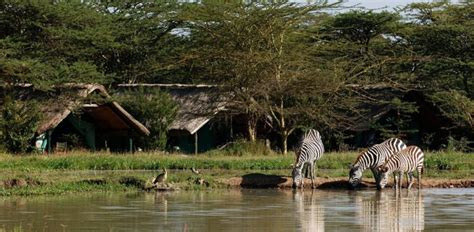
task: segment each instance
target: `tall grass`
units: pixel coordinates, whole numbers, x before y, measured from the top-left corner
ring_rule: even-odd
[[[22,156],[7,154],[0,154],[0,170],[115,170],[157,170],[165,167],[171,169],[188,169],[192,167],[203,169],[251,170],[272,170],[289,169],[295,159],[294,154],[282,155],[269,155],[257,154],[252,156],[251,154],[232,156],[227,153],[219,153],[217,150],[210,153],[198,155],[190,155],[155,153],[120,154],[100,153],[75,152],[63,155],[26,155]],[[425,169],[442,170],[474,170],[474,153],[444,152],[426,153],[425,164]],[[358,155],[354,152],[347,152],[345,153],[325,153],[322,159],[317,162],[317,167],[321,169],[347,169],[348,165],[352,163]]]

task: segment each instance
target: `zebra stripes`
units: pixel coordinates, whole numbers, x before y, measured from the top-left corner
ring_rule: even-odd
[[[395,172],[395,186],[401,188],[402,178],[402,174],[406,173],[407,177],[408,187],[406,188],[410,189],[413,183],[413,173],[416,169],[417,171],[418,188],[421,188],[421,184],[420,180],[423,167],[424,158],[424,154],[420,148],[416,146],[410,146],[396,153],[392,156],[381,166],[377,169],[380,173],[380,181],[379,185],[384,188],[388,181],[388,175],[393,172]]]
[[[293,183],[293,188],[299,187],[303,187],[303,183],[302,170],[305,164],[309,165],[311,181],[312,181],[312,186],[314,189],[314,178],[315,166],[314,162],[322,157],[324,150],[324,146],[321,139],[320,133],[316,130],[310,129],[302,138],[299,148],[297,152],[297,156],[296,163],[293,169],[292,175]]]
[[[362,174],[366,169],[370,168],[374,176],[376,183],[379,183],[379,174],[377,168],[381,165],[390,157],[397,152],[406,148],[406,146],[403,141],[397,138],[390,138],[379,144],[377,144],[371,147],[366,151],[360,154],[353,165],[350,166],[349,182],[354,188],[360,183],[362,178]],[[377,184],[377,188],[380,189],[380,186]]]

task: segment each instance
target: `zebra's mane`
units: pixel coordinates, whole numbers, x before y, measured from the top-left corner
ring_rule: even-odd
[[[298,147],[295,151],[296,159],[295,164],[297,164],[299,160],[301,153],[301,147],[303,143],[303,142],[302,138]]]
[[[295,150],[296,158],[296,163],[300,162],[299,161],[299,160],[301,153],[301,148],[305,142],[311,134],[311,130],[310,130],[306,132],[300,137],[298,144],[298,147],[296,151]]]
[[[369,150],[371,148],[367,148],[365,149],[361,152],[359,154],[354,163],[354,164],[358,164],[358,163],[362,156],[366,154]]]

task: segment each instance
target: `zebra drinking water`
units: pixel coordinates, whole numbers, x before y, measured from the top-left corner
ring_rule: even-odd
[[[366,151],[360,154],[357,158],[354,164],[350,166],[349,181],[352,187],[356,187],[361,181],[362,177],[362,173],[368,168],[370,168],[372,172],[375,179],[376,183],[380,183],[379,182],[379,177],[377,167],[384,164],[387,159],[397,152],[406,148],[406,146],[403,141],[397,138],[390,138],[379,144],[377,144],[371,147]],[[377,184],[377,188],[380,189],[379,184]]]
[[[388,175],[393,172],[395,172],[395,184],[396,188],[400,187],[401,189],[402,183],[402,174],[406,173],[408,185],[407,189],[410,189],[413,183],[413,173],[416,169],[417,171],[418,188],[421,189],[421,184],[420,179],[423,168],[424,154],[420,148],[416,146],[410,146],[406,148],[390,157],[383,166],[377,167],[380,174],[380,184],[381,188],[384,188],[388,181]]]
[[[303,187],[303,183],[302,171],[304,164],[308,164],[312,183],[312,187],[314,188],[315,161],[320,159],[324,152],[324,146],[321,139],[320,133],[317,130],[311,129],[305,133],[301,140],[300,145],[297,152],[297,156],[296,163],[294,166],[292,174],[293,184],[293,188],[299,187]]]

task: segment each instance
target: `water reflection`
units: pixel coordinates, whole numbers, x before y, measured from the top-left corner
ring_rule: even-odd
[[[323,232],[325,228],[324,219],[324,207],[320,203],[320,201],[323,196],[322,192],[295,190],[293,192],[293,196],[295,203],[295,212],[298,219],[302,231],[308,231]]]
[[[472,217],[474,213],[474,189],[432,189],[419,191],[402,191],[397,193],[393,190],[375,191],[362,191],[298,190],[294,192],[285,190],[244,190],[187,191],[168,193],[102,194],[74,195],[35,197],[12,197],[0,198],[0,231],[77,231],[81,230],[98,231],[270,231],[338,231],[342,230],[353,231],[400,231],[468,229],[474,228]]]
[[[424,207],[422,193],[421,191],[389,191],[377,191],[373,193],[372,197],[364,198],[360,195],[356,195],[356,204],[360,209],[357,216],[361,225],[363,226],[363,231],[417,231],[424,230]]]

